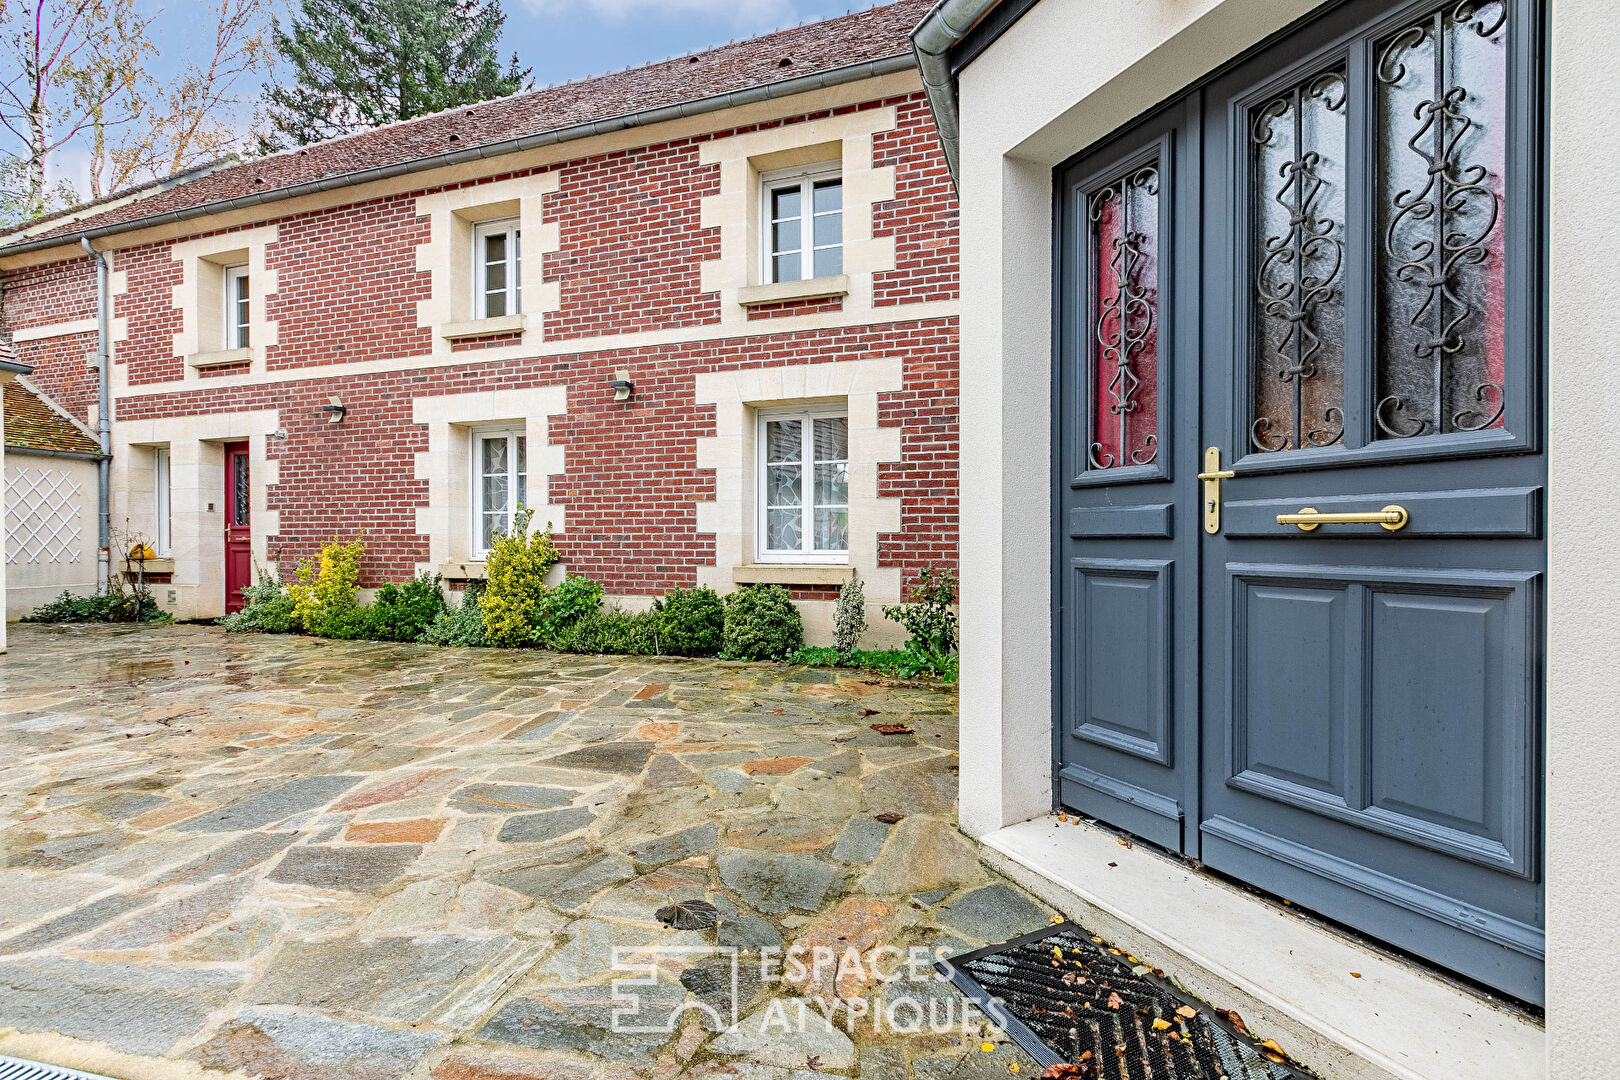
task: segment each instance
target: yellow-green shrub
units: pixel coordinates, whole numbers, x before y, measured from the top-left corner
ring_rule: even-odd
[[[532,644],[537,640],[535,622],[546,594],[545,576],[560,558],[549,536],[549,526],[530,535],[528,527],[533,511],[522,507],[514,516],[511,532],[496,535],[486,561],[487,583],[479,602],[490,644],[501,648]]]
[[[287,588],[293,603],[293,618],[310,633],[319,636],[334,636],[346,620],[352,618],[357,606],[356,594],[359,564],[364,549],[362,534],[347,543],[334,537],[324,545],[315,559],[300,560],[296,572],[296,581]]]

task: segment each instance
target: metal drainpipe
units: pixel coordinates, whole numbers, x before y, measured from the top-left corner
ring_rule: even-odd
[[[110,473],[111,455],[110,436],[111,414],[110,379],[110,357],[109,270],[105,256],[94,248],[88,238],[81,238],[81,245],[97,265],[97,329],[98,415],[97,431],[101,455],[98,465],[98,533],[97,586],[99,595],[108,595],[111,576],[110,526]]]

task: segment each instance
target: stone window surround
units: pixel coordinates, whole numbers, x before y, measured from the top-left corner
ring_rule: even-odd
[[[457,340],[522,331],[522,345],[533,348],[541,343],[543,313],[561,310],[561,283],[544,281],[544,254],[560,250],[559,223],[543,221],[543,198],[559,189],[558,172],[548,172],[439,191],[416,198],[416,213],[429,219],[429,240],[416,248],[416,270],[431,274],[431,297],[417,302],[417,326],[433,328],[433,354],[448,355]],[[479,223],[509,218],[517,219],[520,236],[522,313],[487,319],[474,318],[474,229]]]
[[[814,297],[843,296],[846,311],[871,310],[873,275],[896,267],[894,237],[872,237],[873,204],[895,198],[893,166],[872,167],[872,136],[898,127],[897,109],[886,106],[759,130],[706,142],[700,149],[700,163],[720,166],[720,191],[701,200],[701,226],[720,229],[720,257],[701,263],[701,291],[720,293],[722,326],[748,327],[747,306]],[[843,273],[835,277],[773,284],[764,280],[761,250],[766,240],[762,224],[762,177],[778,170],[821,165],[840,171],[843,187]]]
[[[903,389],[903,361],[896,356],[870,359],[700,373],[695,380],[695,404],[715,406],[715,435],[696,439],[697,468],[715,471],[715,499],[697,503],[697,533],[715,535],[715,563],[697,566],[697,583],[728,593],[741,581],[794,579],[788,584],[832,584],[847,578],[848,570],[839,566],[788,564],[764,567],[755,562],[757,520],[756,409],[801,404],[845,404],[849,421],[849,564],[863,579],[869,604],[901,598],[901,568],[877,566],[878,537],[901,530],[901,500],[877,495],[878,464],[901,461],[901,427],[878,427],[878,395]]]
[[[114,477],[112,494],[114,531],[130,533],[150,541],[156,535],[155,450],[166,445],[169,451],[172,584],[153,587],[160,605],[182,619],[212,617],[224,614],[224,445],[245,440],[250,448],[250,543],[254,565],[272,570],[267,538],[279,532],[279,511],[267,509],[269,488],[279,483],[278,462],[266,455],[280,426],[278,409],[257,410],[113,422]],[[167,601],[168,592],[177,594],[173,602]]]
[[[181,312],[181,329],[174,337],[174,355],[185,358],[184,382],[197,382],[201,368],[248,362],[254,375],[263,375],[267,348],[278,344],[277,325],[267,317],[267,297],[278,291],[277,274],[266,267],[266,248],[278,240],[278,227],[272,224],[184,241],[171,246],[170,257],[182,265],[182,281],[172,289],[172,306]],[[230,266],[246,265],[250,284],[249,313],[249,347],[227,350],[224,326],[225,271]],[[113,282],[115,294],[127,288],[127,280]],[[121,341],[127,334],[124,327],[116,327],[113,337]]]
[[[548,441],[549,418],[567,413],[567,386],[550,385],[518,390],[496,390],[412,398],[412,422],[428,428],[428,449],[415,454],[415,479],[428,481],[427,504],[416,507],[416,531],[429,539],[429,559],[417,569],[455,579],[483,578],[484,560],[474,557],[471,504],[472,440],[473,430],[494,425],[522,426],[526,437],[528,505],[535,511],[530,528],[544,528],[549,521],[554,535],[564,531],[564,508],[549,502],[549,478],[564,471],[565,449]]]

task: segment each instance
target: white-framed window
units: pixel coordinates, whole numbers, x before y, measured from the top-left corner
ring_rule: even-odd
[[[247,265],[225,267],[224,274],[224,295],[223,324],[225,332],[224,348],[228,350],[250,347],[249,311],[250,305],[250,285]]]
[[[527,487],[526,438],[522,428],[504,427],[473,430],[471,443],[472,477],[472,533],[475,558],[487,554],[497,535],[510,531],[514,514],[526,503]]]
[[[759,410],[756,439],[759,513],[757,555],[760,562],[789,561],[847,562],[849,526],[848,418],[843,406]]]
[[[842,274],[842,182],[838,167],[822,167],[771,172],[762,177],[762,280],[773,283],[799,281]]]
[[[521,274],[520,251],[521,232],[516,218],[480,223],[474,227],[474,319],[494,318],[521,312]]]
[[[167,446],[155,448],[154,455],[154,549],[159,556],[170,555],[172,541],[170,491],[170,452]]]

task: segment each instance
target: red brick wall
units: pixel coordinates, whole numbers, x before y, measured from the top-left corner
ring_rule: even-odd
[[[82,422],[89,422],[91,407],[98,401],[99,391],[97,373],[88,366],[87,359],[97,346],[96,332],[33,340],[15,344],[14,350],[18,360],[36,368],[29,381]]]
[[[416,247],[429,241],[429,219],[415,215],[415,195],[402,195],[280,220],[276,243],[266,247],[267,267],[276,272],[277,292],[267,297],[267,317],[276,322],[278,345],[268,350],[266,361],[270,369],[366,361],[429,353],[432,348],[432,329],[417,327],[417,302],[431,297],[431,275],[415,269]]]
[[[875,276],[872,300],[875,306],[958,298],[958,215],[954,189],[942,154],[938,153],[932,121],[925,99],[920,94],[897,100],[897,129],[873,136],[873,157],[875,166],[895,166],[895,199],[873,207],[873,236],[895,236],[896,270]]]
[[[269,544],[284,573],[328,538],[366,532],[362,586],[403,579],[428,555],[427,539],[414,532],[415,508],[427,502],[427,484],[414,479],[414,453],[427,448],[426,428],[411,424],[411,397],[569,382],[569,412],[550,423],[550,442],[565,447],[565,471],[552,478],[549,495],[568,515],[558,544],[572,571],[589,575],[617,594],[653,594],[696,583],[696,565],[714,562],[713,535],[697,533],[695,503],[714,498],[712,471],[697,468],[694,440],[714,433],[712,409],[694,404],[696,374],[766,364],[801,364],[902,354],[906,389],[879,398],[879,424],[902,426],[902,462],[880,467],[879,494],[901,498],[903,532],[880,538],[880,564],[901,566],[907,581],[924,565],[955,565],[956,320],[946,320],[747,338],[371,375],[315,379],[250,388],[223,388],[123,399],[120,419],[277,407],[287,439],[269,441],[268,453],[279,462],[279,483],[269,489],[269,508],[280,511],[281,532]],[[606,379],[617,368],[629,369],[636,386],[633,401],[614,404]],[[319,410],[330,394],[339,394],[351,411],[341,425],[329,425]]]
[[[785,334],[772,328],[771,316],[839,311],[839,299],[806,301],[756,312],[746,337],[492,361],[487,347],[518,344],[511,335],[460,343],[454,364],[363,375],[319,371],[332,363],[429,353],[432,341],[415,324],[416,301],[427,297],[430,277],[415,270],[416,246],[427,239],[428,219],[415,216],[414,193],[281,219],[267,258],[279,277],[267,311],[277,323],[279,343],[267,356],[272,369],[311,367],[308,377],[254,386],[214,386],[234,370],[213,373],[187,392],[124,397],[116,408],[121,419],[275,408],[287,437],[267,441],[280,475],[268,498],[282,523],[269,548],[284,574],[329,537],[366,533],[362,585],[403,579],[429,557],[427,538],[415,532],[416,509],[428,501],[427,483],[414,478],[414,455],[427,449],[427,430],[411,423],[412,397],[567,383],[569,412],[551,422],[550,441],[565,448],[565,471],[551,479],[549,498],[567,513],[559,544],[573,572],[588,574],[617,594],[653,594],[696,583],[696,566],[714,562],[714,538],[698,532],[695,505],[714,497],[714,473],[696,467],[695,440],[714,433],[713,409],[695,405],[695,376],[724,369],[903,356],[905,388],[879,397],[879,424],[901,428],[902,461],[879,467],[879,495],[900,499],[902,530],[879,538],[879,564],[899,567],[908,584],[922,566],[955,566],[957,536],[957,329],[954,317]],[[718,189],[718,169],[698,164],[700,138],[586,159],[563,166],[559,193],[545,197],[545,218],[559,222],[561,250],[545,257],[544,276],[561,284],[562,310],[544,318],[550,340],[712,324],[720,317],[717,297],[698,292],[700,264],[718,255],[718,230],[700,228],[700,199]],[[889,306],[956,296],[956,204],[919,94],[859,107],[897,106],[901,130],[875,138],[877,164],[896,167],[896,198],[874,208],[874,231],[896,236],[897,268],[875,281],[876,302]],[[167,241],[117,253],[115,266],[129,273],[129,293],[116,298],[116,314],[128,320],[129,336],[117,353],[134,385],[181,378],[184,363],[172,353],[179,317],[171,299],[182,270]],[[20,318],[88,296],[82,286],[39,271],[12,307],[14,273],[5,274],[7,317]],[[622,367],[636,384],[632,401],[616,404],[606,382]],[[339,394],[350,412],[342,424],[329,424],[320,407]],[[63,375],[64,404],[83,396]],[[68,373],[73,365],[53,359],[49,371]]]
[[[557,340],[716,322],[720,318],[718,295],[699,293],[701,262],[719,257],[719,229],[701,229],[701,198],[719,191],[719,167],[700,165],[698,142],[691,140],[591,158],[562,168],[559,192],[545,199],[546,217],[559,223],[560,251],[546,255],[546,279],[561,282],[561,311],[546,316],[545,337]]]
[[[0,281],[0,324],[8,336],[16,330],[96,318],[95,267],[87,255],[5,272]],[[32,382],[80,420],[87,421],[98,394],[97,379],[85,360],[96,348],[96,334],[92,332],[14,343],[17,360],[35,367]]]
[[[183,265],[171,257],[169,244],[153,244],[117,252],[113,259],[115,268],[127,274],[127,291],[113,298],[114,315],[126,319],[128,338],[114,345],[115,362],[124,366],[130,385],[181,379],[184,373],[184,360],[174,354],[174,338],[181,330],[181,313],[173,304],[173,290],[183,279]]]

